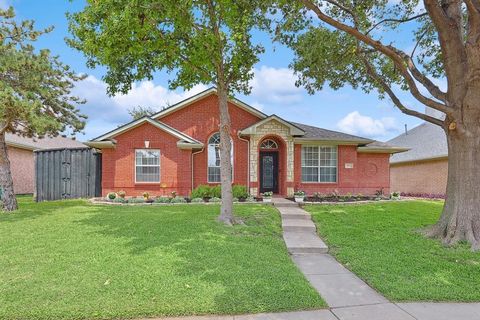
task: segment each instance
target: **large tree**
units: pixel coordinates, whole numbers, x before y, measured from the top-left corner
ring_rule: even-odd
[[[179,88],[189,89],[198,84],[215,84],[219,98],[221,178],[222,199],[220,220],[228,224],[233,223],[231,152],[231,128],[228,107],[228,97],[235,92],[249,93],[250,88],[248,83],[252,76],[253,65],[258,61],[257,57],[264,49],[260,46],[252,43],[251,32],[264,18],[254,0],[110,0],[96,1],[90,0],[82,11],[69,15],[70,29],[74,36],[70,41],[71,45],[84,53],[88,58],[88,66],[104,65],[108,67],[104,79],[108,85],[108,94],[125,93],[130,89],[133,82],[147,78],[151,79],[157,70],[165,70],[173,76],[169,84],[171,89]]]
[[[447,137],[449,155],[447,196],[442,215],[437,224],[426,231],[429,236],[440,238],[448,245],[467,240],[474,249],[480,249],[480,0],[425,0],[421,2],[414,0],[391,1],[383,0],[297,0],[278,2],[285,15],[277,34],[294,49],[295,57],[292,66],[300,76],[299,82],[312,92],[320,90],[325,83],[336,89],[348,84],[368,92],[375,89],[383,96],[388,96],[403,113],[414,116],[443,128]],[[427,107],[445,115],[439,118],[423,111]],[[446,80],[447,88],[444,92],[434,79]]]
[[[0,186],[3,192],[3,210],[10,211],[17,209],[16,201],[5,139],[6,132],[28,137],[41,138],[45,136],[55,136],[67,129],[74,133],[83,129],[85,116],[81,115],[76,107],[77,103],[84,103],[80,99],[70,94],[75,82],[84,77],[76,75],[68,66],[61,63],[57,57],[50,54],[49,50],[35,50],[32,44],[43,34],[49,32],[53,29],[35,30],[33,21],[28,20],[16,22],[13,7],[6,10],[0,9]]]

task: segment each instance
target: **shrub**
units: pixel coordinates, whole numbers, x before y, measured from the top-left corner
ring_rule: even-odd
[[[246,202],[256,202],[256,200],[253,196],[249,196],[246,198]]]
[[[143,195],[143,197],[148,199],[150,196],[151,195],[147,192],[144,192]]]
[[[123,190],[119,191],[118,190],[117,195],[121,198],[125,198],[126,194],[127,193]]]
[[[305,192],[300,190],[298,190],[294,192],[294,196],[297,197],[303,197],[305,196]]]
[[[192,190],[191,194],[191,198],[200,198],[211,197],[212,195],[211,187],[207,185],[201,185],[196,188]]]
[[[162,196],[163,197],[159,197],[155,198],[154,202],[157,203],[170,203],[171,201],[172,200],[168,197]]]
[[[116,193],[112,192],[111,192],[107,194],[107,198],[111,200],[113,200],[117,198],[117,197]]]
[[[233,202],[239,202],[239,198],[235,197],[233,197]]]
[[[232,189],[233,197],[240,199],[238,198],[241,198],[246,199],[249,195],[247,191],[247,187],[243,185],[233,185]]]
[[[123,198],[118,197],[111,200],[114,202],[117,203],[126,203],[127,201],[127,200]]]
[[[203,198],[200,198],[199,197],[191,199],[191,202],[194,203],[202,203],[204,202]]]
[[[211,202],[217,203],[221,202],[221,198],[217,197],[213,197],[208,201]]]
[[[128,203],[145,203],[145,200],[141,198],[132,198],[128,200]]]
[[[178,197],[172,198],[170,202],[173,203],[186,203],[187,201],[186,202],[185,198],[177,196]]]
[[[211,187],[211,197],[216,198],[221,198],[221,187],[222,186],[219,185]]]

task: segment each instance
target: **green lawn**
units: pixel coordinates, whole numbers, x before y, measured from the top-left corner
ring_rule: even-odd
[[[0,213],[0,319],[115,318],[199,314],[229,314],[322,308],[326,305],[290,260],[282,239],[279,214],[273,207],[253,204],[236,206],[236,213],[245,220],[246,226],[225,227],[215,221],[220,207],[211,205],[147,206],[98,206],[79,200],[36,204],[27,198],[21,198],[19,211],[13,214]]]
[[[480,253],[472,253],[469,246],[464,244],[451,248],[444,248],[439,241],[424,238],[417,230],[436,222],[443,206],[443,202],[414,201],[389,203],[360,205],[306,206],[306,210],[312,214],[320,233],[330,247],[331,253],[351,270],[387,297],[395,301],[480,301]]]

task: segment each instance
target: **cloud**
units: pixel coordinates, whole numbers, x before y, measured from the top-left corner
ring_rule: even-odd
[[[86,104],[80,106],[81,112],[88,116],[86,130],[86,137],[91,138],[103,133],[131,120],[128,109],[137,106],[151,107],[158,110],[187,98],[208,88],[207,86],[201,85],[194,86],[191,90],[182,92],[172,91],[165,87],[160,85],[156,85],[151,81],[143,81],[133,85],[131,90],[126,94],[121,94],[111,97],[107,95],[107,84],[94,76],[90,75],[84,80],[78,83],[72,93],[87,100]]]
[[[353,111],[343,118],[337,123],[337,127],[342,131],[347,133],[356,135],[363,136],[370,138],[381,139],[385,137],[394,132],[398,132],[399,130],[396,120],[392,117],[386,117],[379,119],[374,119],[371,117],[360,114],[358,111]]]
[[[277,68],[265,66],[261,66],[258,70],[258,68],[254,68],[254,77],[250,83],[252,87],[251,96],[261,103],[268,103],[291,104],[300,102],[302,99],[304,90],[295,86],[295,82],[297,78],[293,73],[293,71],[287,68]]]

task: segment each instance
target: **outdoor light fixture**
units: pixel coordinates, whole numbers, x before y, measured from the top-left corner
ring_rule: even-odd
[[[144,142],[145,148],[147,148],[148,149],[150,145],[150,141],[146,140]]]

